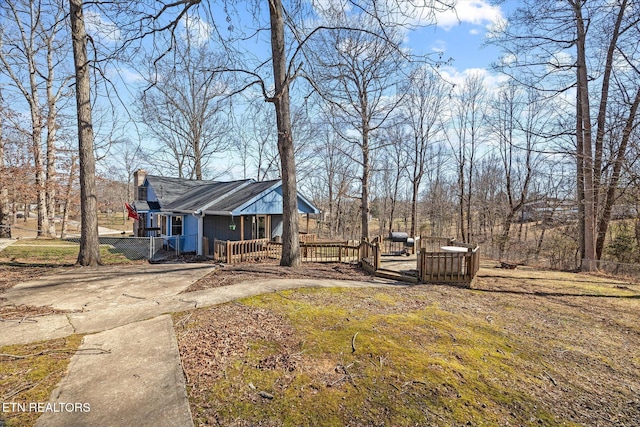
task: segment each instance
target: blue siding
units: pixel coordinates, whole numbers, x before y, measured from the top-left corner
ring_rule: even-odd
[[[232,212],[235,215],[255,215],[260,214],[281,215],[283,202],[282,193],[282,186],[281,186],[263,195],[251,204],[240,210]],[[298,209],[299,213],[315,213],[315,209],[311,206],[302,198],[298,195],[297,200]]]
[[[197,248],[198,218],[192,215],[186,214],[175,214],[170,216],[168,213],[165,212],[167,224],[166,223],[168,235],[163,235],[167,242],[170,248],[175,249],[176,242],[179,238],[180,250],[182,252],[196,252]],[[182,216],[183,220],[182,227],[182,234],[179,236],[172,236],[171,223],[171,216],[177,216]]]
[[[265,194],[250,205],[238,212],[233,212],[234,214],[239,215],[273,214],[282,214],[282,200],[281,189],[279,188]]]
[[[157,203],[158,199],[157,196],[152,186],[147,182],[145,182],[145,186],[147,187],[147,201],[156,201]]]

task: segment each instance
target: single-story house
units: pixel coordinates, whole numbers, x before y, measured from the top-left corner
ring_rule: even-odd
[[[134,173],[134,182],[137,192],[133,205],[139,217],[134,224],[134,233],[141,237],[165,237],[171,246],[179,243],[181,251],[203,254],[203,238],[235,241],[266,238],[271,239],[282,234],[282,180],[257,182],[252,179],[227,182],[183,179],[148,175],[144,170],[139,170]],[[320,210],[300,194],[297,194],[298,212],[302,214],[318,214]]]

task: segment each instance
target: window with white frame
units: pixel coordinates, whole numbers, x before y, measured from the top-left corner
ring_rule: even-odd
[[[183,216],[172,216],[171,219],[171,235],[174,236],[182,235],[183,233]]]

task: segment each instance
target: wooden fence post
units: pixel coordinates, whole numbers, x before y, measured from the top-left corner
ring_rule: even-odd
[[[226,242],[226,262],[227,264],[231,264],[232,257],[231,248],[231,243],[228,239]]]

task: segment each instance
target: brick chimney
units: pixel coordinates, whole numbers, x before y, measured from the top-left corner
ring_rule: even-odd
[[[143,185],[147,173],[146,171],[142,169],[138,169],[133,173],[134,181],[134,185],[137,187]]]
[[[133,179],[135,200],[146,200],[146,197],[142,198],[140,197],[140,193],[139,189],[144,183],[147,173],[146,171],[142,169],[137,169],[133,174]]]

